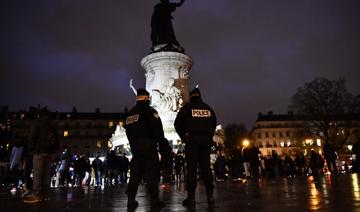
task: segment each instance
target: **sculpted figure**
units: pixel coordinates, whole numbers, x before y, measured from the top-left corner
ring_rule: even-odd
[[[159,3],[154,7],[154,11],[152,16],[151,25],[151,38],[153,46],[155,46],[161,44],[174,44],[178,46],[179,46],[179,44],[176,38],[172,24],[171,18],[172,20],[173,18],[171,14],[171,13],[176,10],[176,8],[181,6],[184,2],[186,0],[182,0],[178,3],[170,3],[169,0],[160,0],[160,3]]]
[[[177,112],[180,108],[183,103],[181,96],[181,91],[173,84],[175,83],[174,79],[170,79],[169,84],[164,93],[157,89],[152,90],[152,105],[159,111],[165,112],[170,111]]]

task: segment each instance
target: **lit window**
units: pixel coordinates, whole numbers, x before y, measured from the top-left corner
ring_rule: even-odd
[[[321,146],[321,140],[319,139],[315,140],[317,141],[317,146]]]
[[[109,128],[112,128],[114,124],[113,121],[110,121],[109,124]]]
[[[64,131],[63,135],[65,136],[63,137],[68,137],[69,136],[69,132],[68,131]]]
[[[96,146],[96,147],[100,149],[102,147],[101,142],[102,141],[97,141]]]

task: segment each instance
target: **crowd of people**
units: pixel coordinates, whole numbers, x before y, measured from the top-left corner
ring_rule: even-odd
[[[112,150],[104,157],[97,156],[90,158],[83,154],[70,153],[66,148],[59,158],[53,158],[59,147],[57,136],[49,118],[49,111],[45,109],[39,111],[39,117],[34,123],[30,132],[29,138],[15,138],[8,163],[2,163],[0,167],[0,188],[11,189],[12,193],[21,188],[24,202],[33,203],[48,200],[50,187],[103,186],[127,185],[128,207],[137,207],[136,195],[139,184],[144,182],[150,195],[152,207],[162,207],[166,204],[159,199],[159,183],[162,178],[163,187],[167,187],[172,183],[185,181],[188,196],[183,202],[184,206],[195,206],[195,192],[197,185],[198,177],[204,181],[207,196],[208,204],[214,204],[214,175],[216,181],[246,179],[255,181],[261,178],[268,178],[304,176],[312,175],[315,181],[318,182],[320,175],[328,171],[334,174],[339,173],[336,153],[330,144],[324,144],[323,149],[323,156],[311,149],[307,157],[300,153],[295,156],[285,155],[279,156],[274,150],[270,156],[262,156],[258,148],[250,143],[241,149],[237,148],[226,155],[219,151],[213,164],[210,158],[213,142],[212,138],[216,127],[216,119],[214,111],[201,100],[200,90],[196,88],[190,94],[190,101],[181,108],[175,120],[175,130],[185,144],[185,151],[174,152],[165,137],[160,117],[155,109],[150,106],[149,93],[144,89],[137,90],[137,104],[128,112],[125,123],[126,132],[131,148],[131,156]],[[357,173],[360,169],[359,163],[360,153],[360,140],[353,145],[353,152],[356,156],[352,170]],[[350,171],[345,163],[345,170]]]

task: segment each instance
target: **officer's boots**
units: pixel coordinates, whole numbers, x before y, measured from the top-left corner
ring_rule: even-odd
[[[128,195],[128,199],[127,206],[129,208],[135,208],[139,205],[137,201],[135,199],[135,195]]]
[[[183,202],[183,206],[188,206],[192,207],[190,206],[195,206],[195,193],[193,192],[188,192],[188,196]]]
[[[209,205],[213,205],[215,202],[213,194],[213,189],[207,189],[207,197],[208,203]]]

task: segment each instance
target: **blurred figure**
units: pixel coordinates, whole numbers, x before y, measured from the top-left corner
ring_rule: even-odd
[[[113,181],[116,186],[118,183],[118,166],[117,161],[118,163],[118,158],[116,155],[114,150],[111,150],[107,156],[106,160],[107,162],[107,177],[108,177],[107,181],[107,185],[113,185]]]
[[[319,182],[320,173],[319,172],[319,166],[320,168],[319,159],[319,154],[317,153],[313,150],[311,150],[309,162],[309,167],[311,168],[313,179],[314,177],[314,182],[317,183]]]
[[[48,200],[48,195],[50,187],[51,167],[51,162],[53,158],[53,155],[57,150],[59,146],[59,142],[56,131],[50,118],[50,112],[46,108],[40,109],[39,117],[33,124],[30,133],[30,150],[34,153],[33,158],[33,193],[30,195],[24,198],[24,202],[29,203],[36,203],[36,202]]]
[[[127,178],[129,167],[129,160],[126,156],[125,154],[121,155],[120,154],[119,161],[119,167],[120,183],[122,184],[126,184],[127,182]]]
[[[256,180],[259,179],[260,175],[259,174],[260,163],[259,156],[261,153],[259,149],[256,146],[252,145],[251,144],[250,151],[250,166],[251,174],[252,178]]]
[[[100,160],[99,155],[97,155],[91,165],[92,169],[93,168],[95,176],[95,185],[97,186],[101,186],[102,184],[102,174],[103,166],[103,162]]]
[[[225,170],[226,162],[225,158],[222,154],[218,154],[218,158],[217,156],[214,167],[215,171],[215,179],[218,181],[224,181],[225,177]]]
[[[251,147],[249,146],[245,147],[243,147],[242,152],[242,157],[243,165],[245,173],[245,175],[246,179],[250,179],[251,177],[250,167],[251,163],[251,156],[252,158],[251,151]]]
[[[62,154],[61,157],[61,162],[59,170],[60,174],[60,178],[59,182],[60,186],[66,186],[70,183],[71,179],[69,169],[70,169],[71,161],[71,155],[68,149],[66,148]]]
[[[276,150],[272,150],[271,159],[271,166],[273,170],[272,169],[273,173],[274,178],[275,177],[279,177],[280,175],[280,162],[281,162],[278,155],[275,151]]]
[[[306,161],[304,155],[299,153],[296,156],[295,161],[297,172],[298,175],[301,176],[305,176],[305,165]]]
[[[333,148],[331,144],[327,143],[325,143],[323,147],[324,156],[329,170],[331,173],[336,174],[338,173],[338,171],[336,163],[337,156],[336,153]]]
[[[184,159],[181,152],[177,152],[176,156],[175,154],[174,163],[175,177],[175,181],[178,182],[182,181],[181,180],[181,175],[182,169],[184,165]]]
[[[11,192],[16,192],[18,188],[20,179],[22,179],[22,170],[23,166],[22,162],[24,145],[24,138],[15,138],[15,141],[12,150],[10,158],[10,169],[12,177],[13,184],[12,187]]]
[[[357,173],[359,173],[360,169],[360,134],[358,130],[357,130],[354,132],[356,141],[353,145],[352,150],[353,155],[355,155],[355,159],[353,165],[352,172]]]

